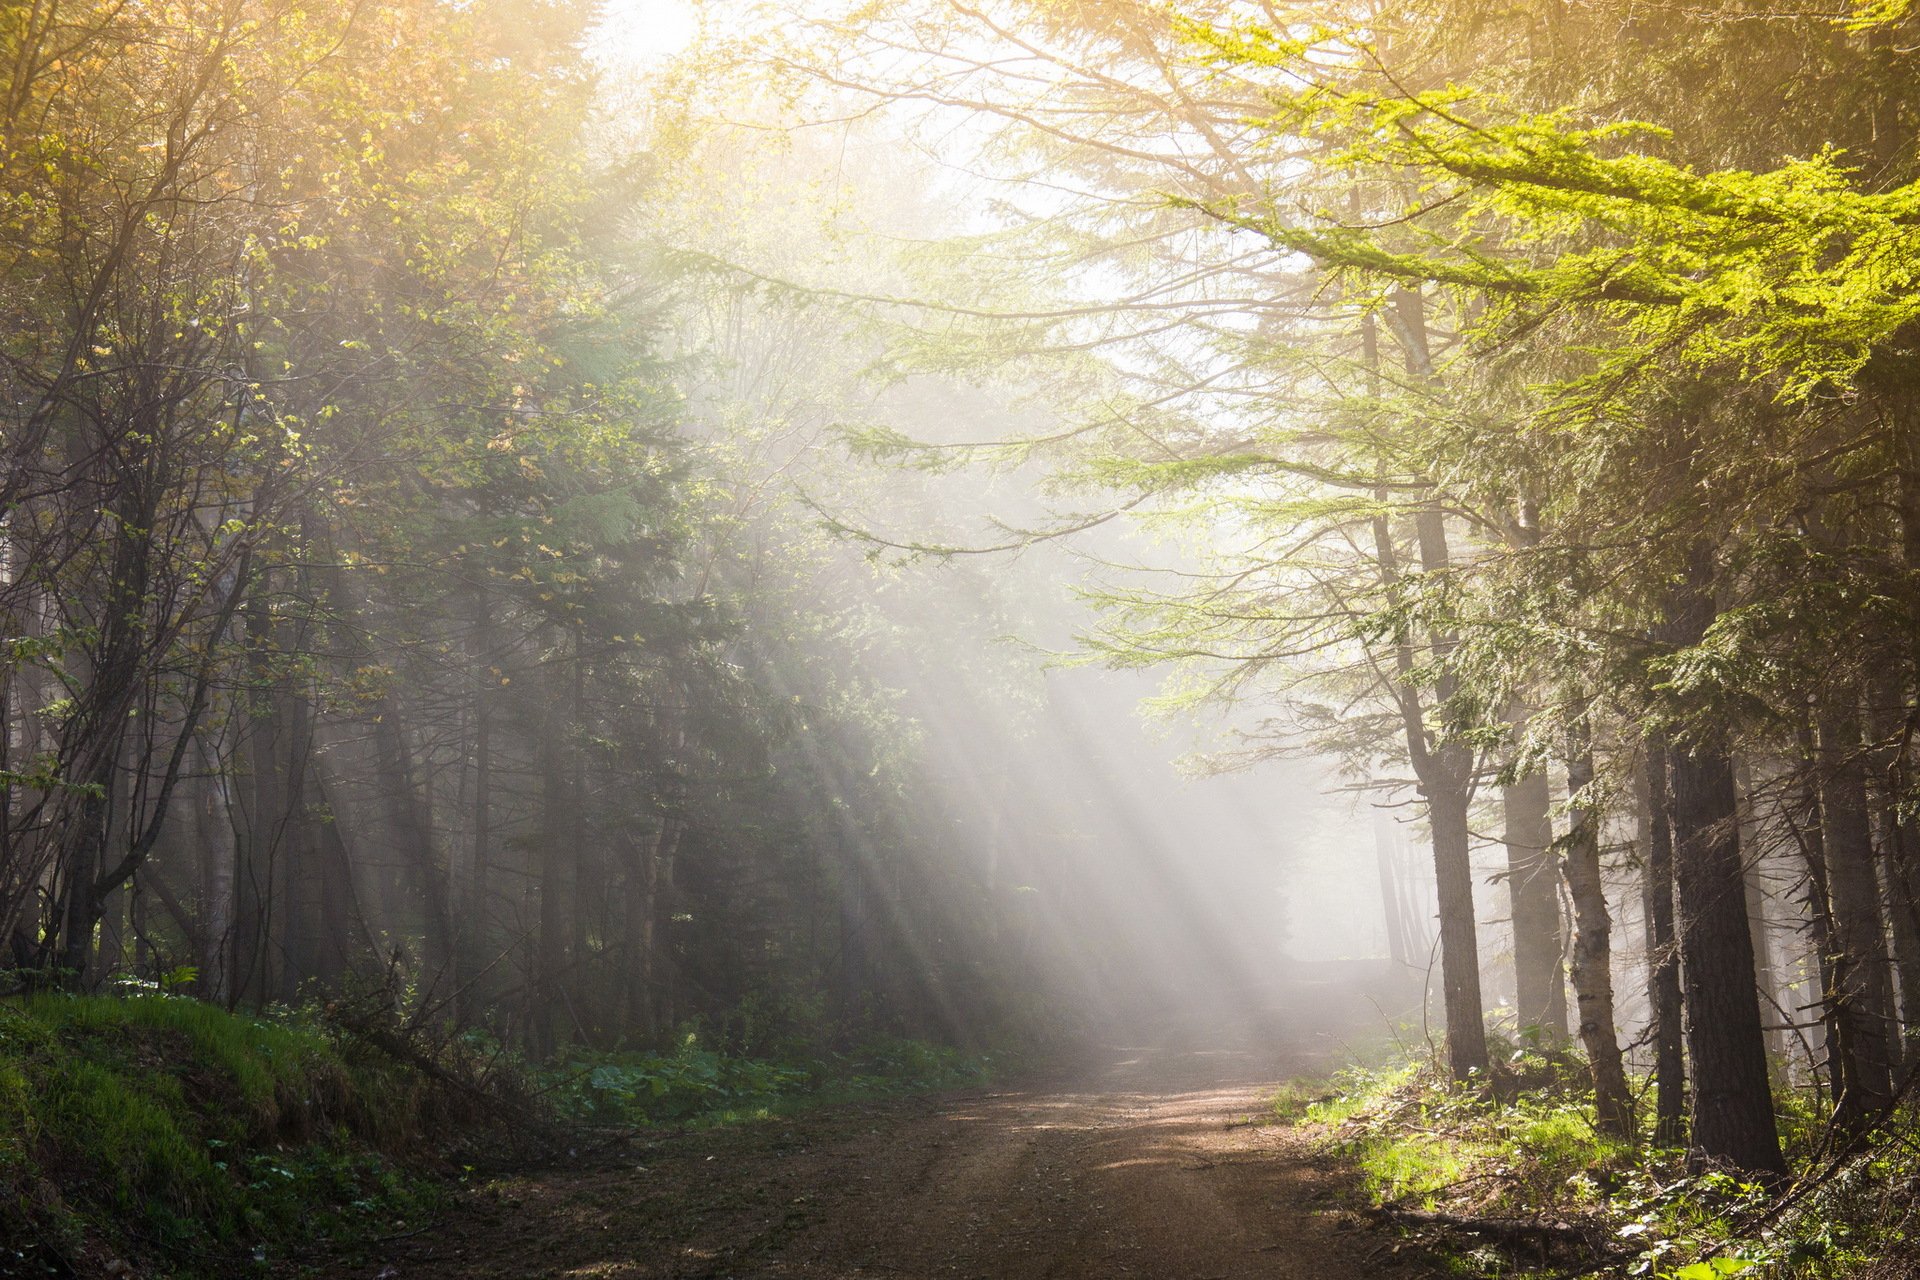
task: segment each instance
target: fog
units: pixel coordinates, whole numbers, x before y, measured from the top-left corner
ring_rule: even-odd
[[[1394,958],[1383,891],[1401,894],[1431,938],[1431,872],[1422,873],[1405,787],[1386,785],[1275,731],[1271,689],[1187,707],[1152,708],[1193,664],[1111,670],[1088,645],[1104,624],[1097,598],[1116,585],[1204,573],[1196,547],[1106,515],[1110,497],[1063,492],[1024,445],[1077,427],[1048,384],[1060,367],[1046,348],[998,350],[987,364],[963,355],[955,371],[887,372],[900,343],[931,342],[953,317],[920,262],[923,247],[1007,226],[1002,182],[958,159],[988,142],[980,122],[965,115],[865,118],[855,105],[819,126],[748,91],[699,109],[722,140],[696,154],[720,159],[694,176],[705,218],[640,224],[706,259],[718,278],[763,290],[722,324],[682,338],[720,377],[704,391],[714,433],[738,433],[742,402],[787,434],[758,464],[781,492],[830,522],[842,544],[831,558],[897,632],[867,672],[899,692],[934,764],[923,776],[966,856],[981,860],[991,892],[1014,895],[1020,928],[1007,942],[1069,1017],[1112,1028],[1276,998],[1281,985],[1336,960],[1394,1007],[1370,1019],[1383,1035],[1416,1004],[1431,956]],[[697,27],[691,8],[652,1],[614,4],[595,49],[610,71],[613,127],[660,128],[661,109],[639,104]],[[1128,281],[1093,264],[1058,282],[1082,304],[1117,304]],[[785,289],[809,299],[800,327],[752,338]],[[1023,219],[1068,211],[1072,196],[1026,189]],[[1390,844],[1397,887],[1385,891],[1377,844]],[[1207,381],[1205,347],[1171,338]],[[912,452],[919,444],[948,451],[929,475]],[[1121,366],[1152,348],[1113,350]]]
[[[1398,886],[1431,938],[1431,871],[1422,873],[1407,788],[1373,779],[1270,728],[1279,695],[1259,688],[1218,703],[1155,709],[1186,667],[1110,669],[1088,645],[1104,624],[1096,597],[1118,585],[1205,572],[1205,556],[1180,540],[1107,516],[1105,496],[1063,493],[1025,443],[1076,429],[1049,389],[1049,351],[1001,350],[988,366],[963,356],[963,372],[886,373],[892,343],[924,341],[952,318],[914,262],[920,249],[950,237],[987,234],[1006,218],[997,181],[951,163],[978,121],[951,120],[943,153],[919,144],[930,123],[838,118],[822,128],[774,112],[748,92],[721,106],[721,132],[721,168],[700,170],[698,205],[716,218],[668,226],[722,278],[808,296],[804,339],[785,327],[771,352],[733,315],[708,390],[717,431],[736,430],[742,400],[791,434],[760,464],[837,531],[841,569],[900,632],[870,672],[901,693],[936,765],[927,776],[969,856],[982,858],[994,890],[1020,895],[1020,957],[1076,1017],[1120,1024],[1262,998],[1306,967],[1353,961],[1357,981],[1393,991],[1376,1031],[1407,1015],[1431,960],[1394,964],[1377,843],[1391,844]],[[690,10],[671,3],[616,4],[599,50],[619,82],[646,83],[692,34]],[[1093,267],[1062,282],[1075,297],[1097,305],[1126,283]],[[713,331],[684,335],[690,351],[714,357]],[[945,451],[930,475],[911,451],[918,444]],[[636,99],[615,92],[611,112],[619,121]],[[877,455],[859,433],[884,438]]]
[[[391,1061],[409,1103],[388,1156],[452,1106],[628,1125],[787,1117],[786,1107],[937,1092],[1031,1067],[1052,1101],[950,1109],[993,1116],[986,1145],[1037,1174],[1095,1161],[1109,1118],[1171,1173],[1159,1105],[1207,1151],[1251,1153],[1265,1138],[1202,1140],[1216,1105],[1294,1116],[1264,1089],[1378,1055],[1348,1151],[1385,1207],[1512,1212],[1484,1236],[1646,1250],[1640,1269],[1708,1267],[1655,1230],[1638,1187],[1780,1185],[1797,1164],[1835,1181],[1911,1092],[1920,1006],[1919,705],[1920,423],[1911,158],[1887,123],[1913,117],[1909,0],[1828,13],[1624,6],[1278,8],[1261,0],[186,0],[18,5],[0,38],[0,899],[0,1003],[42,1027],[0,1069],[49,1118],[195,1113],[146,1180],[192,1157],[222,1193],[185,1197],[239,1225],[271,1122],[225,1152],[185,1087],[228,1038],[302,1069],[221,1072],[310,1099],[280,1130],[331,1133],[353,1111],[313,1074]],[[127,1083],[69,1108],[54,1080],[139,1017],[155,1039],[121,1064],[181,1089]],[[1022,1127],[1042,1108],[1086,1133],[1040,1161]],[[750,1236],[768,1254],[806,1228],[812,1206]],[[1003,1207],[1050,1237],[1055,1204],[1021,1195]],[[55,1130],[19,1166],[77,1151]]]

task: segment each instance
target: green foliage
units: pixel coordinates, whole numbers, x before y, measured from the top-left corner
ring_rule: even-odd
[[[1503,1105],[1475,1092],[1450,1088],[1426,1066],[1403,1065],[1395,1068],[1349,1072],[1336,1080],[1336,1094],[1306,1110],[1306,1120],[1326,1126],[1361,1169],[1368,1193],[1382,1202],[1432,1207],[1472,1185],[1476,1212],[1502,1212],[1542,1193],[1616,1165],[1625,1155],[1624,1149],[1594,1133],[1590,1102],[1567,1084],[1556,1083]]]
[[[419,1140],[421,1090],[395,1090],[392,1076],[403,1069],[314,1027],[237,1015],[188,999],[143,993],[126,998],[37,995],[0,1007],[0,1195],[13,1208],[0,1210],[0,1225],[23,1239],[38,1239],[57,1256],[96,1234],[122,1250],[178,1257],[378,1230],[432,1203],[429,1185],[382,1156]]]
[[[1856,1275],[1902,1274],[1899,1261],[1920,1254],[1920,1221],[1912,1198],[1920,1183],[1919,1116],[1904,1112],[1869,1149],[1829,1167],[1812,1158],[1823,1135],[1814,1104],[1802,1092],[1784,1089],[1776,1099],[1783,1129],[1807,1172],[1827,1175],[1778,1202],[1774,1191],[1721,1170],[1688,1170],[1684,1153],[1643,1144],[1634,1150],[1595,1137],[1589,1096],[1579,1085],[1578,1063],[1529,1051],[1509,1061],[1528,1088],[1511,1102],[1455,1088],[1425,1063],[1343,1071],[1325,1086],[1293,1085],[1275,1099],[1276,1115],[1322,1127],[1328,1146],[1359,1170],[1361,1191],[1374,1203],[1442,1210],[1454,1215],[1571,1223],[1618,1247],[1617,1272],[1647,1280],[1712,1280],[1735,1275],[1776,1280],[1837,1280]],[[1534,1272],[1539,1261],[1478,1247],[1452,1258],[1468,1275],[1560,1275],[1552,1266]]]
[[[805,1058],[774,1060],[742,1056],[702,1044],[699,1034],[686,1031],[670,1052],[656,1053],[572,1049],[537,1074],[562,1114],[587,1123],[616,1125],[711,1124],[775,1114],[805,1106],[984,1083],[995,1064],[991,1055],[970,1055],[948,1047],[900,1037],[874,1036],[847,1053],[822,1052]]]

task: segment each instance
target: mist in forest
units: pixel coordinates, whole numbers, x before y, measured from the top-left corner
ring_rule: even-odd
[[[0,5],[0,1273],[133,1275],[306,1266],[351,1244],[380,1276],[618,1272],[1275,1276],[1411,1271],[1827,1278],[1915,1274],[1920,1110],[1920,1],[1486,4],[1227,0],[34,0]],[[424,1160],[463,1172],[450,1202],[491,1244],[408,1229]],[[558,1165],[492,1182],[481,1147]]]
[[[857,1036],[863,1026],[970,1042],[1135,1027],[1239,1005],[1265,1006],[1316,962],[1353,962],[1362,981],[1426,982],[1434,908],[1407,771],[1377,732],[1347,732],[1381,707],[1353,643],[1285,658],[1155,616],[1189,584],[1226,582],[1266,535],[1240,504],[1261,492],[1223,477],[1216,520],[1153,504],[1112,440],[1253,432],[1292,401],[1240,348],[1262,341],[1294,265],[1202,227],[1154,230],[1166,211],[1086,185],[1119,177],[1065,165],[1043,182],[965,95],[875,111],[866,51],[806,69],[838,36],[822,11],[791,29],[790,80],[722,73],[770,15],[658,3],[512,3],[475,10],[396,7],[249,38],[194,154],[147,173],[152,201],[16,258],[20,349],[68,355],[12,374],[27,415],[10,430],[4,603],[11,619],[0,918],[15,964],[83,987],[164,982],[222,1004],[359,1000],[441,1026],[479,1025],[540,1055],[570,1044],[664,1046],[688,1034],[759,1052],[786,1035]],[[187,68],[219,65],[239,36],[207,21],[128,73],[187,130],[208,109]],[[38,207],[105,208],[154,157],[107,142],[93,177],[40,168]],[[205,194],[271,167],[275,189],[245,218]],[[1229,256],[1168,289],[1141,281],[1189,254]],[[1147,233],[1156,264],[1086,239]],[[88,106],[47,86],[74,131],[98,130]],[[57,336],[73,305],[93,318],[86,344]],[[100,289],[61,303],[62,283],[94,273]],[[384,132],[340,126],[379,103]],[[928,65],[969,58],[967,33]]]

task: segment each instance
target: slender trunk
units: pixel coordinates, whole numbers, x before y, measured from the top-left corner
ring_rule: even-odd
[[[493,692],[498,678],[492,665],[494,644],[490,596],[483,585],[476,591],[474,629],[474,789],[471,804],[471,870],[459,922],[460,942],[467,955],[466,967],[477,973],[486,962],[485,952],[489,937],[493,786]]]
[[[1469,814],[1472,796],[1473,750],[1456,740],[1419,754],[1426,767],[1420,775],[1432,836],[1440,919],[1442,961],[1450,1066],[1457,1080],[1488,1069],[1490,1060],[1485,1031],[1472,874]],[[1422,575],[1441,575],[1450,567],[1443,515],[1429,506],[1417,513],[1415,520]],[[1434,659],[1444,661],[1455,644],[1451,633],[1441,628],[1430,637]],[[1444,708],[1457,691],[1457,679],[1444,671],[1436,683],[1436,700]]]
[[[1643,810],[1643,836],[1646,859],[1644,886],[1647,919],[1648,997],[1654,1025],[1656,1108],[1655,1140],[1662,1145],[1678,1145],[1685,1137],[1682,985],[1675,922],[1672,833],[1669,819],[1665,737],[1651,733],[1644,743],[1645,804]]]
[[[1771,1097],[1759,1003],[1753,980],[1752,940],[1745,905],[1745,877],[1739,842],[1737,805],[1729,750],[1722,729],[1709,723],[1684,744],[1669,744],[1669,785],[1681,958],[1687,1020],[1687,1050],[1693,1073],[1689,1129],[1694,1157],[1760,1173],[1781,1175],[1786,1172]],[[1698,645],[1715,616],[1713,549],[1701,542],[1689,550],[1686,577],[1674,592],[1664,638],[1676,647]]]
[[[278,999],[290,1004],[297,1001],[304,983],[317,977],[324,945],[323,930],[324,869],[315,822],[309,811],[307,764],[311,743],[310,708],[306,700],[290,690],[279,697],[279,718],[287,733],[287,751],[282,759],[285,818],[279,843],[283,889],[283,951],[276,984]]]
[[[122,968],[124,961],[129,893],[123,884],[102,895],[100,903],[99,943],[95,963],[97,976],[104,978],[110,976]]]
[[[1614,1022],[1614,997],[1611,972],[1611,924],[1601,871],[1599,827],[1591,750],[1584,724],[1576,724],[1569,732],[1567,774],[1570,799],[1570,826],[1562,870],[1573,906],[1575,927],[1571,972],[1579,1013],[1579,1036],[1588,1055],[1595,1091],[1597,1129],[1602,1135],[1630,1142],[1635,1132],[1632,1100]]]
[[[1426,797],[1433,847],[1439,914],[1443,993],[1450,1070],[1455,1079],[1463,1081],[1488,1069],[1490,1058],[1484,1026],[1472,884],[1469,822],[1470,792],[1449,777],[1428,787]]]
[[[1920,1026],[1920,892],[1920,880],[1915,873],[1916,848],[1920,846],[1920,833],[1914,824],[1895,813],[1886,814],[1885,855],[1882,860],[1884,898],[1892,933],[1894,975],[1900,1000],[1900,1022],[1894,1044],[1894,1058],[1903,1072],[1920,1063],[1912,1037]]]
[[[1798,1010],[1819,1010],[1820,1044],[1830,1096],[1836,1102],[1847,1095],[1855,1057],[1852,1046],[1852,1021],[1849,1009],[1833,996],[1837,986],[1834,958],[1840,951],[1831,905],[1822,819],[1815,782],[1810,772],[1815,753],[1811,728],[1802,726],[1801,743],[1807,772],[1803,774],[1797,808],[1801,818],[1795,825],[1795,834],[1806,870],[1806,906],[1810,938],[1807,993],[1798,1003]]]
[[[604,909],[604,861],[587,839],[586,808],[588,801],[587,771],[588,755],[584,740],[587,734],[586,665],[581,629],[575,628],[570,672],[569,720],[573,728],[573,741],[569,744],[565,841],[573,862],[567,874],[572,890],[569,923],[571,931],[570,948],[576,967],[583,969],[590,955],[591,912]]]
[[[281,874],[278,853],[286,805],[283,789],[281,704],[274,691],[278,679],[274,654],[274,624],[267,597],[271,575],[263,570],[246,608],[248,726],[243,747],[246,773],[244,837],[239,841],[235,876],[235,916],[229,972],[234,1000],[262,1004],[272,991],[271,974],[278,922],[275,913]]]
[[[1390,956],[1396,965],[1407,965],[1410,960],[1407,950],[1407,933],[1399,884],[1394,869],[1389,838],[1383,824],[1376,819],[1375,828],[1376,861]]]
[[[1516,1015],[1520,1028],[1537,1027],[1563,1042],[1569,1031],[1563,968],[1563,922],[1553,862],[1550,788],[1545,772],[1537,771],[1503,788],[1502,801],[1516,976]],[[1507,534],[1515,549],[1523,553],[1539,545],[1541,533],[1538,505],[1530,491],[1521,489]],[[1517,745],[1528,713],[1522,698],[1515,697],[1507,714]]]
[[[98,640],[75,666],[84,683],[60,744],[69,766],[68,780],[81,784],[74,803],[56,817],[55,835],[60,852],[53,916],[46,941],[67,981],[78,987],[86,986],[103,886],[98,882],[107,865],[107,843],[129,718],[136,707],[146,649],[152,642],[146,623],[151,608],[153,500],[151,478],[138,468],[127,477],[113,503],[113,553],[106,581],[101,588]]]
[[[665,814],[650,854],[646,860],[644,880],[646,895],[641,942],[641,983],[645,996],[645,1032],[656,1042],[665,1039],[674,1021],[673,965],[667,924],[671,917],[676,858],[685,825],[678,816]]]
[[[1755,983],[1762,1002],[1763,1022],[1770,1022],[1769,1013],[1781,1005],[1764,852],[1758,837],[1759,823],[1755,813],[1753,770],[1746,759],[1738,758],[1735,766],[1736,790],[1742,815],[1741,839],[1746,863],[1746,902],[1755,961]],[[1784,1032],[1768,1030],[1765,1036],[1771,1065],[1785,1058]]]
[[[1874,369],[1893,373],[1892,385],[1881,390],[1892,430],[1903,564],[1906,574],[1906,597],[1909,602],[1920,596],[1920,389],[1913,384],[1912,361],[1883,355]],[[1911,961],[1902,957],[1903,1017],[1908,1038],[1920,1024],[1920,825],[1907,818],[1896,823],[1889,875],[1897,900],[1891,907],[1911,930],[1914,943]],[[1914,682],[1920,679],[1920,628],[1908,628],[1908,650],[1896,686],[1896,696],[1887,700],[1891,711],[1903,720],[1912,699],[1920,696]],[[1911,795],[1914,781],[1905,738],[1900,737],[1888,770],[1890,789],[1903,801]],[[1920,1057],[1920,1044],[1910,1050]]]
[[[448,872],[440,853],[428,804],[398,707],[389,698],[371,724],[387,817],[395,836],[408,878],[422,908],[422,999],[443,1004],[449,1017],[458,1020],[459,977],[452,944],[452,913]]]
[[[571,878],[576,858],[569,846],[571,830],[568,754],[570,729],[564,710],[569,704],[557,660],[552,659],[547,682],[555,686],[542,718],[540,752],[541,805],[538,876],[539,905],[536,976],[532,1017],[536,1046],[546,1052],[552,1050],[563,997],[562,987],[569,962],[569,912],[573,901]]]
[[[1872,683],[1868,729],[1872,744],[1867,762],[1876,829],[1877,861],[1884,914],[1889,926],[1891,979],[1898,998],[1899,1020],[1890,1030],[1890,1050],[1896,1073],[1903,1073],[1914,1064],[1908,1037],[1920,1019],[1920,912],[1916,911],[1912,858],[1916,845],[1915,823],[1903,813],[1902,800],[1910,787],[1904,738],[1907,701],[1904,692],[1905,665],[1892,668]]]
[[[1516,985],[1516,1016],[1520,1029],[1537,1028],[1559,1042],[1568,1036],[1568,1011],[1562,965],[1563,946],[1561,914],[1552,849],[1551,799],[1547,774],[1536,771],[1501,789]]]
[[[1430,742],[1419,688],[1412,677],[1416,665],[1412,632],[1404,628],[1394,641],[1395,678],[1393,692],[1401,713],[1411,762],[1425,803],[1431,838],[1440,920],[1441,965],[1449,1063],[1452,1076],[1460,1082],[1487,1071],[1490,1061],[1484,1022],[1472,878],[1469,815],[1472,793],[1473,751],[1456,740],[1436,747]],[[1410,376],[1420,384],[1432,384],[1434,376],[1421,299],[1416,293],[1400,289],[1390,319]],[[1415,511],[1414,522],[1421,576],[1437,579],[1448,571],[1450,561],[1443,513],[1435,502],[1425,502]],[[1375,494],[1383,509],[1372,522],[1379,571],[1389,598],[1397,604],[1406,598],[1385,507],[1387,496],[1384,488]],[[1456,640],[1446,628],[1429,628],[1429,660],[1443,664]],[[1370,313],[1363,325],[1364,360],[1376,379],[1379,359],[1376,325]],[[1444,708],[1458,686],[1452,674],[1442,674],[1435,688],[1436,701]]]
[[[235,911],[235,874],[238,866],[239,848],[227,775],[202,740],[195,745],[200,772],[199,784],[191,793],[194,805],[194,830],[201,856],[201,910],[203,947],[199,958],[201,987],[209,1000],[225,1004],[233,998],[232,969]]]
[[[1836,1099],[1836,1114],[1849,1123],[1863,1123],[1885,1106],[1892,1096],[1891,1026],[1892,1006],[1878,879],[1874,864],[1859,716],[1851,689],[1822,702],[1817,719],[1818,781],[1828,899],[1833,928],[1834,999],[1846,1014],[1850,1040],[1846,1087]]]

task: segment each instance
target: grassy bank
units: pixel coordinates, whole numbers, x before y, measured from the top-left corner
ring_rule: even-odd
[[[280,1250],[395,1229],[433,1201],[431,1181],[405,1171],[436,1125],[458,1117],[459,1106],[414,1067],[315,1023],[239,1016],[196,1001],[157,994],[88,998],[48,994],[0,1002],[0,1275],[115,1274],[135,1259],[142,1274],[213,1275],[249,1270]]]
[[[422,1058],[377,1029],[349,1029],[316,1013],[237,1014],[189,999],[149,992],[122,996],[37,995],[0,1001],[0,1277],[139,1275],[198,1277],[261,1273],[335,1242],[368,1239],[411,1228],[442,1199],[447,1178],[463,1167],[460,1146],[484,1133],[497,1154],[503,1119],[522,1137],[575,1127],[701,1126],[744,1121],[840,1102],[984,1081],[993,1060],[902,1038],[875,1036],[840,1049],[794,1047],[777,1059],[724,1051],[687,1032],[667,1053],[570,1051],[548,1064],[528,1064],[476,1040],[441,1047],[446,1063]],[[461,1070],[480,1061],[493,1068],[485,1080]]]
[[[1488,1093],[1455,1089],[1432,1063],[1349,1070],[1318,1086],[1293,1085],[1273,1102],[1280,1119],[1319,1127],[1328,1153],[1353,1169],[1365,1207],[1458,1274],[1476,1277],[1640,1276],[1656,1280],[1706,1280],[1735,1275],[1761,1280],[1891,1280],[1920,1273],[1920,1117],[1905,1113],[1871,1142],[1849,1155],[1814,1122],[1810,1099],[1790,1089],[1779,1093],[1778,1112],[1796,1179],[1786,1188],[1766,1188],[1724,1172],[1689,1170],[1683,1152],[1653,1145],[1647,1132],[1633,1145],[1596,1136],[1584,1067],[1573,1055],[1520,1051],[1511,1057],[1509,1086]]]

